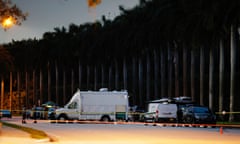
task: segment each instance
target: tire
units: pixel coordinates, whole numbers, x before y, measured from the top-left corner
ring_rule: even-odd
[[[152,121],[153,123],[157,123],[160,122],[159,118],[155,118],[155,116]]]
[[[195,124],[195,121],[193,117],[188,116],[188,118],[187,116],[184,120],[184,123],[189,124]]]
[[[58,117],[58,122],[61,123],[65,123],[66,121],[67,120],[68,120],[66,115],[63,114]]]
[[[109,122],[110,120],[109,116],[102,116],[101,121],[105,122]]]

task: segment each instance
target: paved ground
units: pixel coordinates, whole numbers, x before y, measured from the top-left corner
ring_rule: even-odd
[[[81,125],[77,125],[78,129],[77,133],[64,133],[65,138],[61,138],[57,141],[53,142],[49,142],[49,139],[39,140],[31,138],[29,134],[23,131],[16,129],[4,126],[0,127],[0,144],[15,144],[19,143],[30,144],[37,144],[35,143],[45,144],[98,144],[102,143],[107,144],[105,143],[114,144],[121,144],[128,143],[132,139],[131,143],[142,144],[146,142],[137,140],[133,139],[140,136],[142,141],[145,138],[152,140],[154,144],[160,144],[159,142],[164,144],[168,143],[172,144],[177,142],[174,138],[177,138],[177,141],[185,144],[203,144],[201,143],[210,144],[214,143],[219,144],[239,144],[239,129],[238,132],[230,133],[235,129],[224,130],[224,134],[222,136],[218,131],[218,129],[213,129],[210,131],[206,131],[204,130],[193,133],[192,139],[183,138],[183,136],[188,136],[192,134],[187,131],[181,131],[181,136],[179,135],[179,131],[172,131],[170,127],[166,128],[157,129],[151,136],[146,137],[142,130],[141,133],[136,134],[132,133],[132,137],[128,139],[127,138],[128,142],[118,141],[114,141],[115,138],[124,137],[128,136],[125,130],[129,130],[128,128],[120,129],[115,129],[119,131],[117,132],[112,130],[108,130],[104,125],[105,129],[104,132],[98,124],[96,130],[94,126]],[[34,126],[35,129],[41,129],[45,130],[43,126],[47,125],[39,122],[37,125],[32,123],[32,120],[28,120],[27,126]],[[16,122],[15,119],[8,120],[8,122],[23,125],[19,119]],[[75,128],[75,125],[67,125],[61,125],[61,129],[65,126],[70,130],[72,130],[72,127]],[[76,138],[76,137],[81,139],[81,141],[77,139],[75,141],[67,139],[70,135]],[[106,141],[101,139],[105,138],[109,138],[109,134],[111,131],[111,135],[112,141]],[[205,139],[200,139],[201,135],[204,135]],[[96,139],[91,139],[93,134]],[[145,126],[145,132],[149,133]],[[82,134],[79,137],[78,131],[80,133]],[[125,131],[121,133],[122,129]],[[166,132],[168,129],[169,133]],[[91,137],[89,140],[89,135]],[[98,131],[100,128],[100,132]],[[94,129],[89,128],[94,128]]]
[[[32,144],[37,143],[37,140],[32,138],[31,138],[29,134],[23,131],[13,128],[5,126],[2,126],[0,130],[0,143],[5,144],[16,144],[16,142],[27,144]]]
[[[0,123],[0,144],[14,144],[19,143],[30,144],[43,143],[45,144],[50,143],[49,140],[50,139],[43,139],[41,140],[32,138],[29,133],[23,131],[15,128],[13,128],[6,126],[2,125],[1,121]],[[33,122],[32,119],[31,121],[27,121],[29,122]],[[24,127],[24,124],[23,125]]]

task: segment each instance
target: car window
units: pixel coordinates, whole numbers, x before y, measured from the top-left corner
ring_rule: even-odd
[[[187,111],[190,113],[193,113],[193,108],[189,108]]]
[[[194,112],[197,113],[209,113],[209,109],[204,107],[196,107],[195,109],[194,107]]]

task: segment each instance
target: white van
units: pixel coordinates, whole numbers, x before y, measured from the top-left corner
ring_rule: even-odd
[[[187,107],[188,105],[192,105],[193,103],[190,97],[183,96],[185,97],[177,97],[172,99],[168,98],[165,98],[157,100],[149,101],[148,104],[148,112],[144,114],[144,121],[161,122],[181,122],[182,116],[180,113],[181,112],[183,107]]]
[[[171,103],[167,101],[163,101],[159,100],[160,101],[152,101],[148,103],[148,111],[149,112],[145,113],[144,118],[145,121],[160,122],[176,122],[177,120],[177,111],[178,109],[177,104]]]

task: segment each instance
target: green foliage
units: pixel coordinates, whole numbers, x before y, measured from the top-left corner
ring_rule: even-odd
[[[12,70],[13,66],[13,58],[12,56],[7,49],[0,45],[0,67],[1,67],[0,71],[0,75],[6,73],[4,72],[9,72],[7,71]]]

